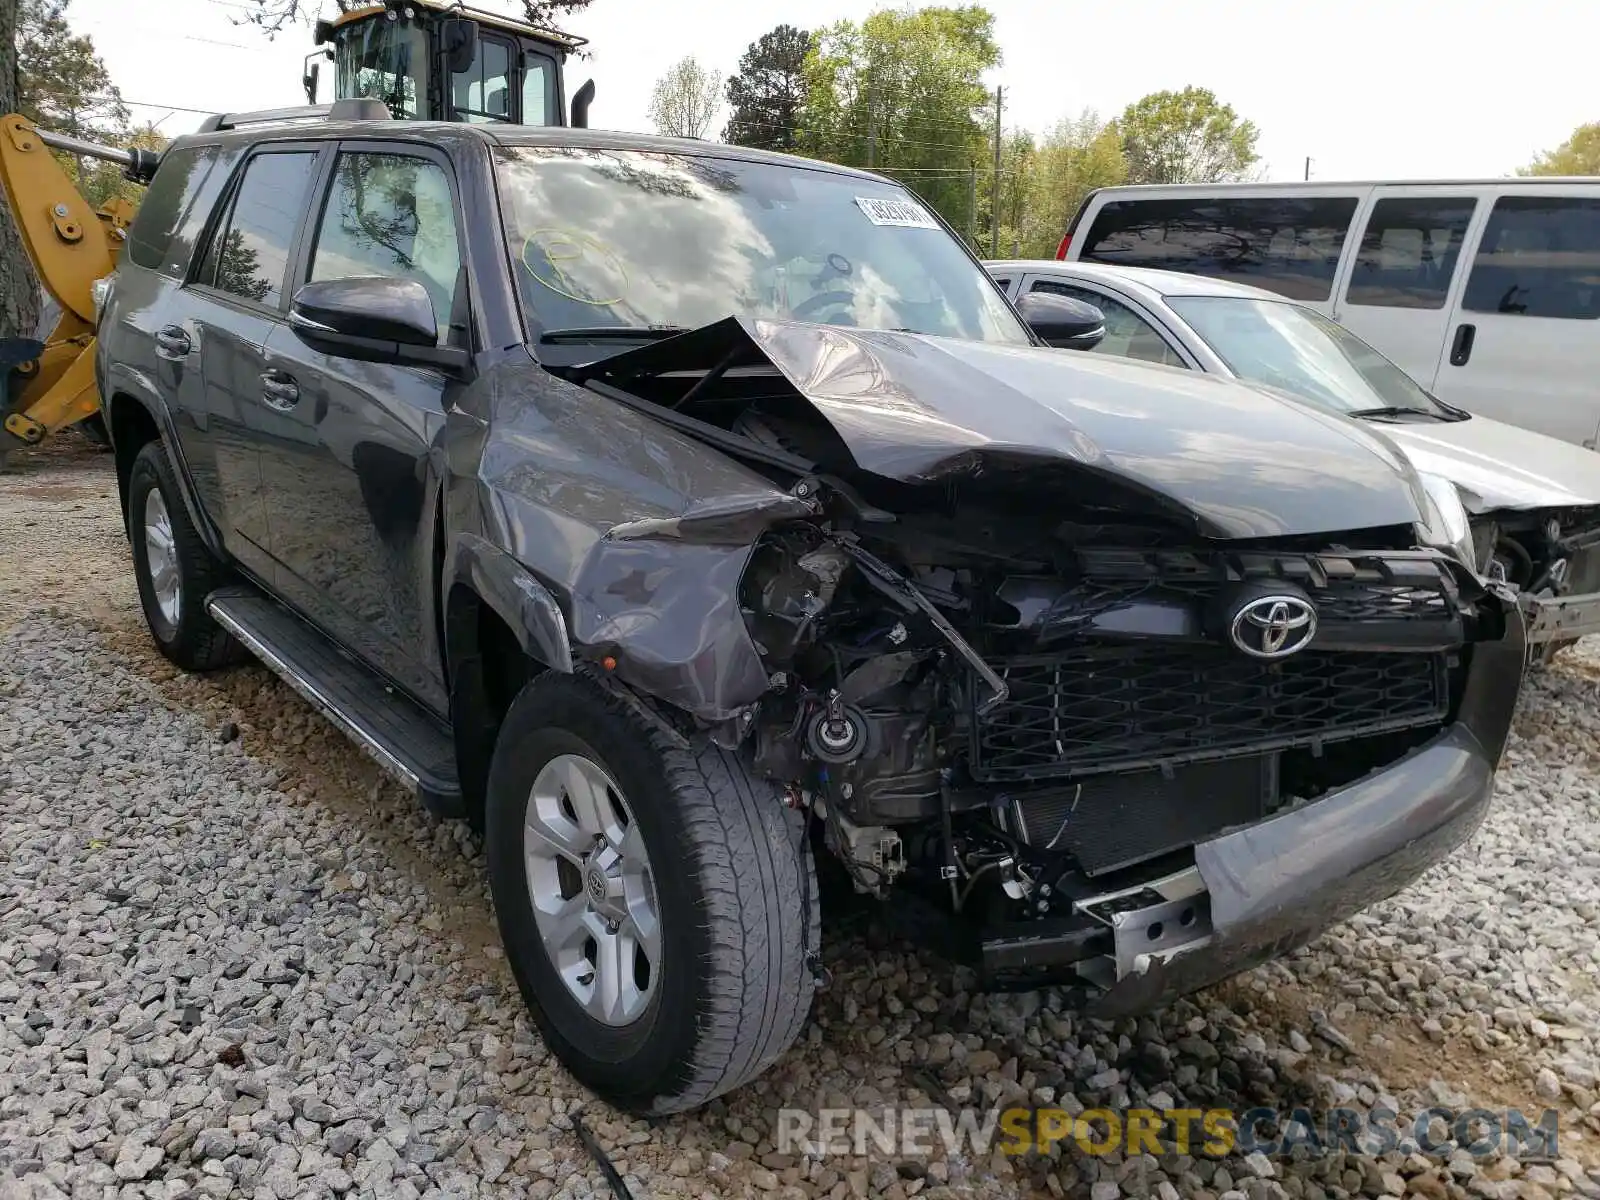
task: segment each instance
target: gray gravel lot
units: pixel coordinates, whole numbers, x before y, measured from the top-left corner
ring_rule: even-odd
[[[1112,1025],[1082,1020],[1051,991],[988,998],[968,993],[963,973],[853,927],[824,934],[832,979],[800,1044],[762,1081],[701,1113],[652,1124],[623,1117],[585,1095],[538,1042],[497,947],[478,847],[464,826],[431,821],[284,686],[253,665],[202,679],[178,675],[151,651],[134,600],[108,460],[67,450],[19,460],[0,481],[0,1196],[608,1196],[610,1188],[572,1130],[579,1109],[637,1197],[810,1196],[1178,1196],[1224,1200],[1400,1195],[1505,1199],[1600,1193],[1600,647],[1580,646],[1536,679],[1503,770],[1497,807],[1475,843],[1409,890],[1295,955],[1145,1020]],[[1562,1122],[1559,1160],[1325,1156],[1306,1162],[1058,1153],[1036,1159],[783,1157],[774,1146],[777,1109],[908,1104],[982,1108],[993,1102],[1250,1108],[1255,1103],[1557,1108]]]

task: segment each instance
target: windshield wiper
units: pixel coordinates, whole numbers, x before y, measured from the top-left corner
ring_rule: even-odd
[[[1394,418],[1406,416],[1424,416],[1443,421],[1449,421],[1460,419],[1452,414],[1421,406],[1387,405],[1347,411],[1341,414],[1352,418]]]
[[[649,341],[662,340],[690,331],[689,327],[674,325],[612,325],[607,326],[558,328],[544,331],[539,337],[540,344],[593,341]]]

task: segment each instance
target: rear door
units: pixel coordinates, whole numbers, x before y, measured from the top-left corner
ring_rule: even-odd
[[[305,223],[305,212],[319,151],[312,145],[273,146],[258,151],[245,161],[188,283],[190,319],[165,326],[157,334],[158,352],[198,366],[205,386],[184,412],[203,452],[190,458],[191,469],[232,554],[241,564],[265,578],[272,578],[271,535],[261,473],[261,447],[280,434],[279,415],[265,404],[261,379],[264,346],[285,305],[285,280]]]
[[[288,326],[274,330],[266,353],[265,375],[284,398],[286,433],[263,452],[263,464],[282,596],[297,609],[421,699],[442,711],[446,701],[431,647],[433,525],[439,490],[428,452],[445,418],[450,383],[440,370],[337,358],[306,345]],[[431,150],[407,144],[358,142],[342,144],[315,209],[299,279],[324,280],[370,276],[419,280],[433,300],[441,344],[470,345],[470,322],[456,187],[448,159]]]
[[[1387,186],[1378,188],[1362,205],[1346,269],[1341,273],[1337,300],[1332,316],[1383,353],[1426,388],[1432,388],[1453,304],[1465,279],[1465,244],[1485,189],[1471,186]]]
[[[1475,412],[1594,448],[1600,435],[1600,184],[1546,185],[1502,185],[1468,242],[1470,268],[1450,316],[1433,388],[1440,398]]]

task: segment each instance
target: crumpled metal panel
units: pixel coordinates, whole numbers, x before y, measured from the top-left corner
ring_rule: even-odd
[[[1094,354],[776,320],[733,318],[605,360],[592,369],[624,385],[629,373],[708,369],[731,353],[744,352],[740,362],[770,362],[839,434],[860,469],[901,481],[929,482],[960,475],[1072,467],[1119,483],[1193,517],[1205,535],[1222,538],[1270,537],[1411,524],[1420,519],[1413,469],[1394,445],[1347,420],[1251,385],[1173,368],[1160,368]]]
[[[453,440],[479,460],[475,484],[455,499],[458,514],[477,509],[487,540],[500,546],[556,599],[577,659],[616,658],[615,676],[638,690],[710,722],[725,720],[761,696],[768,679],[738,608],[738,583],[755,542],[772,524],[811,512],[809,505],[719,452],[640,413],[537,369],[515,364],[498,368],[485,379],[494,418],[488,425],[458,413],[451,418]]]

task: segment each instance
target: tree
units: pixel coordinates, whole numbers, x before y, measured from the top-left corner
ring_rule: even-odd
[[[805,58],[812,45],[812,34],[782,23],[750,44],[740,61],[738,72],[727,83],[726,96],[732,111],[723,135],[724,142],[778,151],[792,151],[797,147],[798,123],[806,95]]]
[[[1094,189],[1121,184],[1127,180],[1127,166],[1122,149],[1122,139],[1115,125],[1106,123],[1093,110],[1086,110],[1078,119],[1064,119],[1042,138],[1031,160],[1016,234],[1020,257],[1052,257],[1066,226],[1085,198]]]
[[[66,19],[68,0],[21,0],[16,36],[19,77],[18,100],[20,111],[31,121],[54,131],[89,140],[115,142],[125,135],[129,114],[89,36],[74,35]]]
[[[1245,177],[1259,158],[1256,148],[1260,130],[1250,121],[1241,119],[1231,106],[1219,101],[1211,90],[1190,86],[1180,92],[1164,91],[1151,94],[1129,105],[1118,122],[1129,183],[1177,183],[1234,181]]]
[[[655,84],[649,110],[651,118],[658,132],[667,136],[698,138],[705,137],[721,107],[722,77],[720,72],[705,69],[692,55],[673,65]]]
[[[1579,126],[1569,138],[1554,150],[1539,154],[1531,164],[1518,170],[1518,174],[1524,176],[1600,176],[1600,121]]]
[[[39,316],[39,299],[37,285],[15,223],[0,205],[0,337],[33,336]],[[19,13],[17,0],[0,0],[0,113],[15,112],[18,107],[19,86],[16,37]]]
[[[1001,61],[991,12],[976,6],[877,11],[860,23],[844,20],[819,32],[806,60],[806,98],[801,117],[800,147],[818,158],[880,170],[906,183],[957,228],[967,227],[970,208],[969,183],[977,163],[990,161],[986,141],[990,97],[981,76]]]

